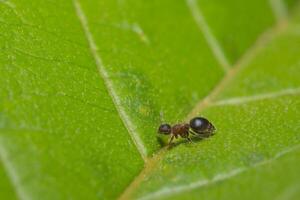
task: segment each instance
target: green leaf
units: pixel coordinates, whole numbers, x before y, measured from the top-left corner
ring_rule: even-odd
[[[279,0],[227,1],[180,0],[126,1],[93,0],[51,1],[0,0],[0,112],[0,197],[6,199],[80,199],[173,198],[184,199],[188,198],[231,199],[240,194],[248,198],[253,197],[250,186],[256,191],[257,198],[266,199],[293,197],[298,194],[299,176],[297,172],[299,136],[299,68],[299,13],[286,25],[288,10],[293,10],[296,4],[294,0],[283,1]],[[156,130],[161,121],[175,123],[199,114],[205,116],[219,128],[216,135],[204,141],[195,140],[192,145],[180,140],[173,149],[161,148],[167,138],[157,138]],[[280,24],[255,42],[260,35],[271,27],[275,27],[275,23]],[[264,188],[271,192],[265,193]]]
[[[16,194],[15,196],[15,191],[14,191],[8,176],[4,168],[0,162],[0,190],[1,198],[5,199],[9,199],[13,200],[17,199]]]
[[[283,23],[263,36],[256,46],[228,74],[206,100],[206,104],[200,104],[196,109],[213,122],[218,130],[216,135],[208,139],[190,144],[185,142],[169,150],[164,150],[152,160],[151,170],[147,169],[142,175],[135,180],[140,186],[134,189],[129,188],[129,192],[139,199],[230,199],[272,199],[297,199],[299,195],[299,175],[297,167],[299,161],[300,140],[299,127],[300,89],[300,66],[299,47],[300,41],[299,28],[300,22],[299,7],[289,25]]]
[[[299,189],[300,188],[299,181],[299,175],[298,170],[294,168],[299,164],[299,159],[300,153],[299,148],[293,152],[289,152],[289,154],[276,159],[276,160],[271,159],[250,169],[238,171],[234,171],[231,178],[225,181],[221,181],[217,184],[209,183],[200,190],[195,188],[188,192],[183,192],[172,197],[172,199],[240,199],[242,195],[243,199],[253,199],[254,196],[257,199],[268,199],[274,197],[277,199],[298,199],[300,194]],[[274,192],[274,194],[270,194],[270,192]]]
[[[290,184],[294,185],[293,181],[297,180],[299,185],[299,176],[297,172],[297,165],[299,158],[289,169],[289,173],[279,170],[274,172],[271,178],[266,175],[257,176],[258,171],[252,168],[263,168],[264,165],[277,165],[272,163],[286,154],[294,150],[300,148],[299,121],[295,116],[299,116],[299,109],[300,105],[299,96],[300,88],[296,94],[287,95],[273,99],[273,97],[254,101],[229,104],[225,104],[213,106],[204,111],[203,114],[213,121],[218,130],[217,134],[209,139],[191,144],[186,143],[178,145],[170,151],[165,153],[162,159],[157,163],[157,167],[153,169],[147,176],[141,184],[137,195],[143,199],[154,199],[161,197],[171,199],[177,196],[189,196],[191,191],[196,194],[203,195],[205,199],[214,199],[218,194],[220,199],[225,199],[230,197],[232,190],[238,190],[239,194],[232,194],[235,196],[241,195],[244,199],[252,199],[253,195],[247,187],[242,187],[244,181],[248,182],[250,188],[261,181],[269,183],[260,185],[260,188],[256,188],[255,198],[260,199],[274,199],[282,193]],[[281,182],[279,177],[286,176],[293,176],[297,173],[297,178]],[[228,190],[221,188],[219,193],[217,188],[221,183],[227,186]],[[243,180],[244,176],[252,176],[253,180]],[[264,190],[271,191],[266,198]],[[242,177],[237,181],[231,181],[231,179],[237,179],[236,176]],[[250,175],[244,175],[244,173],[250,174],[249,170],[252,170]],[[193,194],[190,198],[197,195]],[[207,188],[211,188],[207,192]]]
[[[9,2],[5,1],[0,3],[1,9],[0,13],[1,19],[1,40],[0,73],[2,77],[0,81],[0,117],[1,121],[0,152],[2,162],[11,180],[18,197],[22,199],[112,199],[117,197],[143,166],[143,160],[121,120],[115,106],[101,77],[98,72],[87,41],[72,2],[62,1],[55,2],[25,1]]]
[[[77,10],[81,16],[85,16],[81,21],[90,23],[89,27],[85,26],[85,32],[94,39],[89,42],[98,47],[94,53],[101,57],[103,64],[99,64],[109,80],[117,97],[116,101],[118,105],[126,115],[131,124],[127,123],[131,133],[135,135],[136,142],[142,154],[150,155],[156,150],[160,148],[156,138],[156,129],[161,120],[174,121],[182,119],[202,97],[206,96],[223,75],[224,71],[219,65],[200,31],[194,21],[185,1],[178,1],[175,5],[171,0],[166,1],[130,1],[126,2],[118,1],[100,1],[92,2],[82,1],[81,5]],[[215,73],[208,73],[211,69]],[[160,120],[160,113],[164,115]],[[205,84],[207,87],[198,87]],[[176,24],[173,19],[177,19]]]
[[[275,20],[272,9],[272,3],[270,7],[270,1],[261,0],[243,1],[229,0],[225,1],[215,0],[188,0],[190,6],[202,14],[211,30],[211,34],[215,36],[222,47],[230,63],[235,63],[255,41],[258,35],[260,35],[265,29],[269,28],[274,24]]]

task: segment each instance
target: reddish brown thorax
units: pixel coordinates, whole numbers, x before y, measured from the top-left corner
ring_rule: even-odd
[[[190,128],[189,124],[185,123],[187,124],[177,124],[172,127],[172,132],[175,137],[178,138],[178,134],[179,135],[184,138],[188,137],[189,132],[189,128]]]

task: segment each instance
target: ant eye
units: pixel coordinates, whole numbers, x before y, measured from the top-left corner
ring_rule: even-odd
[[[158,130],[159,133],[167,135],[171,133],[171,126],[168,124],[164,124],[160,125],[160,126]]]
[[[193,118],[190,122],[190,126],[194,132],[195,131],[196,133],[211,132],[215,129],[214,128],[210,122],[206,119],[201,117],[195,117],[197,118]]]

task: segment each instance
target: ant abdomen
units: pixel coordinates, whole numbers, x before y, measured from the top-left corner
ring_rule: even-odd
[[[206,119],[202,117],[196,117],[191,120],[190,121],[190,128],[196,133],[200,134],[209,133],[213,133],[215,131],[215,127]]]

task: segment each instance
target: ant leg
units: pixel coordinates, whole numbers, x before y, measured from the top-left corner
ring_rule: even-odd
[[[189,133],[193,135],[196,135],[196,133],[192,132],[194,131],[189,130]]]
[[[191,143],[193,143],[193,142],[190,137],[185,138]]]
[[[194,135],[198,138],[204,139],[207,138],[212,135],[213,134],[211,134],[208,132],[196,133],[191,130],[189,130],[189,134],[190,132],[193,136]]]
[[[160,123],[162,123],[166,120],[164,120],[164,115],[163,111],[160,111]]]
[[[198,138],[204,139],[209,138],[207,136],[203,135],[197,135]]]
[[[172,142],[174,138],[174,135],[172,135],[168,143],[169,146]]]

